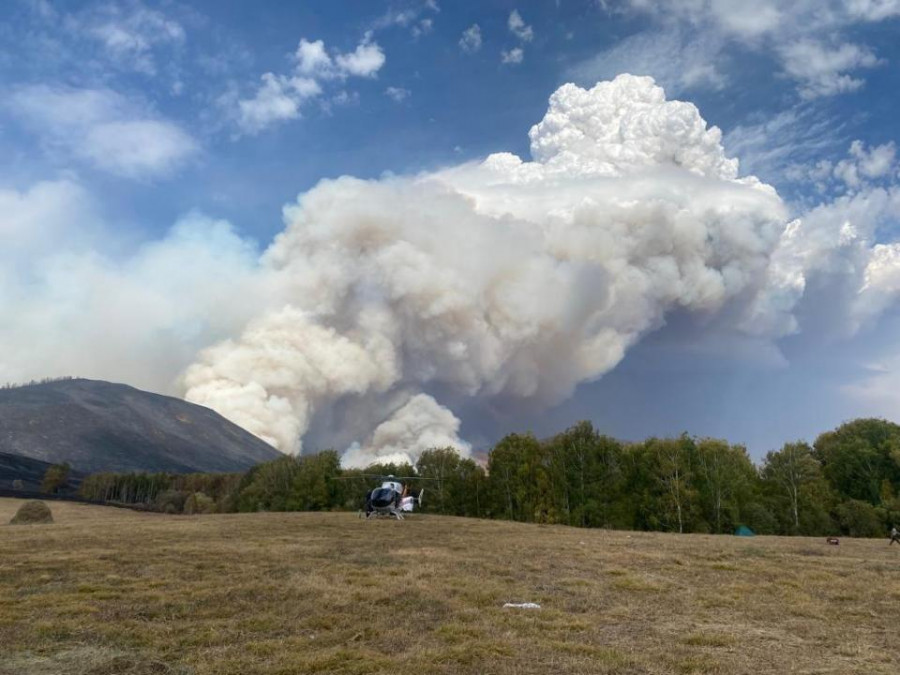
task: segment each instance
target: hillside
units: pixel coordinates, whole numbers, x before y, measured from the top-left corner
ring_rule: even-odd
[[[7,489],[13,489],[14,480],[22,480],[22,490],[31,491],[39,490],[45,474],[52,464],[38,460],[8,453],[0,452],[0,490]],[[68,481],[69,486],[73,488],[79,484],[83,476],[76,472],[71,472]]]
[[[204,675],[441,673],[445,675],[579,673],[628,675],[810,673],[894,675],[900,671],[895,629],[900,619],[900,551],[883,540],[842,539],[839,546],[828,546],[822,538],[737,537],[592,530],[413,514],[407,521],[364,521],[349,513],[264,513],[174,517],[53,501],[54,525],[0,526],[4,542],[0,556],[0,616],[0,675],[94,675],[101,673]],[[21,501],[0,499],[0,523],[8,522]],[[540,609],[503,608],[505,602],[536,602]]]
[[[83,379],[71,379],[0,390],[0,452],[52,463],[68,462],[76,471],[87,473],[106,471],[230,472],[244,470],[258,463],[281,456],[275,449],[209,409],[174,398],[145,392],[126,385]]]

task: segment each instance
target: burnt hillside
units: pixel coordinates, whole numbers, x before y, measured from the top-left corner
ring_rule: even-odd
[[[176,398],[149,393],[126,385],[83,379],[69,379],[0,390],[0,452],[52,463],[68,462],[74,470],[82,473],[147,471],[188,472],[235,472],[281,456],[274,448],[209,409]]]
[[[28,491],[39,491],[45,473],[53,464],[17,455],[0,452],[0,490],[6,490],[13,489],[13,484],[16,479],[22,481],[22,489]],[[69,487],[74,489],[81,482],[82,474],[72,471],[68,481]]]

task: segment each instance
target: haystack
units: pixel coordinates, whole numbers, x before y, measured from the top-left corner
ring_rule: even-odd
[[[10,524],[40,524],[53,523],[52,513],[48,506],[42,501],[36,500],[26,501],[20,508],[10,522]]]

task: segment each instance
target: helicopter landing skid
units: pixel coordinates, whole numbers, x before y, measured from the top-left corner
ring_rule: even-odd
[[[375,509],[367,513],[362,511],[359,512],[359,517],[363,517],[367,520],[375,518],[392,517],[402,521],[404,517],[400,511],[394,507],[388,510]]]

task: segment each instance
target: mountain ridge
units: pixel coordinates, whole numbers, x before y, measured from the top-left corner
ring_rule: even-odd
[[[84,473],[101,472],[165,471],[174,473],[243,471],[256,464],[282,456],[277,450],[210,409],[172,397],[144,391],[129,385],[74,377],[0,389],[0,452],[54,464],[68,462],[74,470]]]

